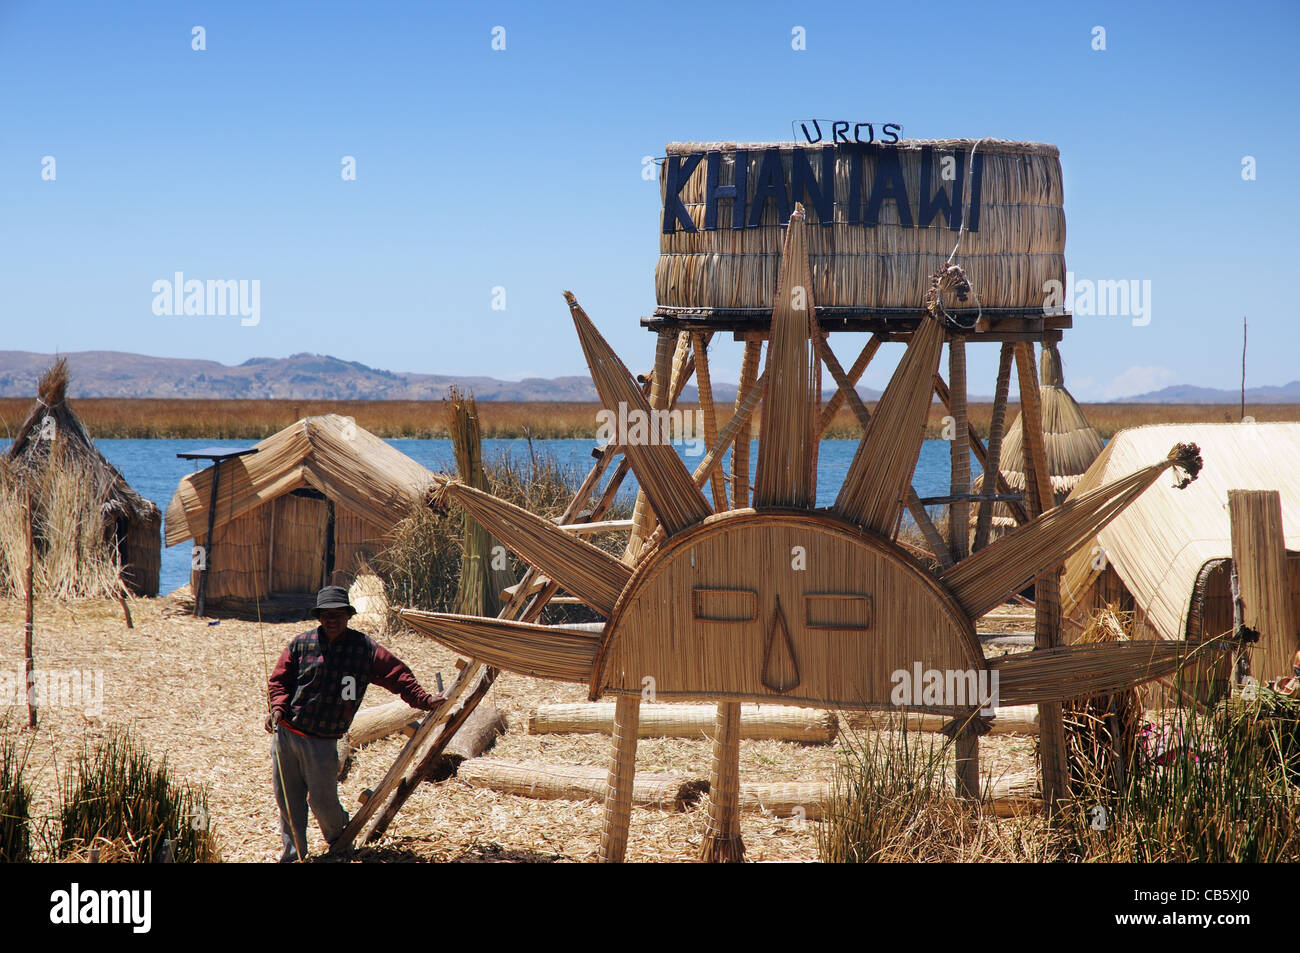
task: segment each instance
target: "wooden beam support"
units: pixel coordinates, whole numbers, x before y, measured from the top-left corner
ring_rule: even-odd
[[[1031,516],[1036,517],[1054,505],[1046,454],[1037,368],[1032,345],[1021,343],[1014,345],[1020,388],[1026,491]],[[1050,815],[1056,802],[1069,797],[1069,779],[1061,705],[1057,703],[1040,704],[1040,752],[1044,799]],[[1035,649],[1055,647],[1060,644],[1059,566],[1044,574],[1035,585]]]
[[[954,335],[949,338],[949,370],[950,390],[948,408],[954,422],[950,450],[950,483],[953,502],[949,504],[949,545],[954,563],[969,555],[970,526],[970,507],[964,496],[970,493],[970,467],[969,424],[967,410],[966,355],[964,338]]]
[[[874,357],[883,340],[879,334],[873,334],[861,351],[846,375],[849,385],[849,389],[854,391],[870,362]],[[823,409],[819,422],[817,432],[818,440],[823,436],[846,398],[841,387],[832,396]]]
[[[984,471],[988,473],[990,455],[980,438],[973,429],[968,428],[968,440],[972,452]],[[935,374],[935,392],[944,406],[950,408],[950,395],[948,386],[941,376]],[[1008,503],[1014,519],[1020,524],[1027,522],[1030,518],[1027,510],[1018,503]],[[997,476],[995,493],[1003,494],[1013,494],[1012,490],[999,469],[995,467]]]
[[[736,435],[733,453],[732,507],[737,509],[749,507],[750,494],[749,469],[752,434],[752,424],[746,419],[743,432]],[[757,379],[763,336],[759,334],[746,337],[737,400],[737,413],[741,406],[741,396],[750,392]]]
[[[611,756],[599,854],[599,861],[603,863],[620,863],[624,859],[629,829],[635,778],[635,767],[638,733],[640,697],[634,694],[619,694],[617,698],[611,746]]]
[[[981,460],[981,466],[985,475],[980,482],[983,493],[990,493],[989,474],[994,474],[992,490],[997,493],[998,488],[1006,483],[1000,470],[1001,445],[1004,433],[1011,367],[1014,356],[1014,345],[1004,343],[1000,350],[1000,359],[991,418],[987,453]],[[993,508],[992,502],[980,503],[977,518],[977,523],[973,550],[977,552],[987,545],[991,531]]]
[[[697,384],[704,425],[706,446],[711,447],[716,443],[718,430],[707,355],[708,335],[702,332],[692,333]],[[710,474],[711,488],[715,512],[726,511],[729,507],[724,476],[716,467]]]

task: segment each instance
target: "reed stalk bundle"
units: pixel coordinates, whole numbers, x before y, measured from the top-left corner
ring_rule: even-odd
[[[500,610],[499,592],[509,582],[503,578],[499,580],[491,567],[492,538],[482,524],[467,513],[464,518],[460,581],[453,611],[460,614],[483,616],[495,616]],[[451,388],[447,405],[447,424],[453,440],[453,450],[460,482],[486,494],[488,483],[482,461],[482,448],[476,404],[472,397],[465,396],[455,388]]]
[[[462,655],[479,660],[491,666],[534,677],[586,683],[590,679],[600,641],[600,634],[559,626],[550,626],[491,618],[468,617],[410,609],[399,611],[400,618],[416,630],[435,637]]]
[[[920,224],[920,203],[941,192],[952,198],[956,183],[942,178],[945,164],[962,179],[961,199],[971,220],[972,188],[965,178],[972,148],[980,175],[978,229],[962,237],[961,260],[984,308],[1042,308],[1046,280],[1065,281],[1063,188],[1058,149],[1048,144],[982,140],[908,140],[879,149],[845,146],[834,150],[832,183],[823,181],[821,146],[778,143],[693,142],[668,144],[668,157],[721,152],[716,187],[735,186],[740,150],[747,150],[745,222],[748,226],[766,149],[779,149],[783,182],[791,182],[797,148],[810,159],[820,189],[833,188],[834,206],[830,223],[809,223],[808,248],[813,280],[812,295],[822,307],[912,309],[923,296],[929,276],[948,261],[958,234],[941,213],[924,227],[906,227],[899,206],[905,203],[912,225]],[[717,201],[719,229],[704,229],[710,164],[715,161],[705,156],[678,194],[697,230],[662,233],[655,279],[659,306],[771,309],[776,298],[783,239],[777,201],[766,201],[757,226],[732,229],[732,198]],[[875,183],[877,164],[888,151],[897,155],[907,199],[882,201],[875,226],[858,225]],[[788,206],[808,198],[811,209],[817,203],[810,193],[787,195]],[[667,197],[667,162],[661,175],[661,197]],[[923,148],[931,153],[923,182]]]
[[[929,732],[938,732],[952,720],[950,716],[909,710],[899,711],[880,710],[876,711],[856,711],[847,713],[847,721],[850,728],[859,729],[867,728],[875,730],[901,730]],[[996,709],[996,716],[989,723],[992,734],[1012,734],[1037,735],[1039,731],[1038,707],[1034,705],[1009,705]]]
[[[552,522],[480,490],[452,480],[437,495],[455,499],[473,520],[533,565],[544,568],[548,576],[603,615],[609,616],[619,595],[631,577],[631,570],[627,565],[580,537],[565,532]]]
[[[1178,445],[1167,458],[1050,509],[1033,522],[1010,533],[986,548],[944,572],[941,579],[972,618],[978,618],[1083,545],[1168,469],[1176,466],[1193,474],[1201,468],[1195,446]]]
[[[904,496],[909,487],[924,438],[924,428],[932,397],[931,382],[938,367],[945,333],[937,318],[923,318],[868,422],[837,499],[835,509],[846,518],[878,534],[891,535]]]
[[[817,709],[782,706],[741,705],[739,740],[776,740],[812,744],[831,744],[838,733],[838,719],[834,713]],[[638,733],[639,738],[664,737],[701,739],[711,737],[715,726],[716,706],[641,703]],[[527,730],[532,734],[585,733],[612,734],[616,704],[611,702],[540,705],[529,717]]]
[[[628,445],[625,450],[641,489],[645,493],[659,520],[670,534],[695,524],[712,513],[712,509],[671,445],[666,442]],[[657,420],[635,379],[594,325],[570,292],[565,292],[593,380],[604,407],[618,413],[621,404],[626,406],[628,414],[639,410],[647,421]]]
[[[817,432],[821,387],[820,360],[810,342],[821,332],[815,321],[805,235],[805,213],[797,202],[786,232],[780,268],[780,285],[772,317],[766,369],[767,393],[761,418],[758,457],[754,494],[754,507],[785,506],[810,508],[815,505],[816,491]]]
[[[1110,644],[1080,644],[1035,650],[1031,652],[1005,656],[990,662],[990,668],[999,674],[999,698],[1012,706],[1058,701],[1063,698],[1095,698],[1127,691],[1144,682],[1170,675],[1189,658],[1188,646],[1168,639]]]

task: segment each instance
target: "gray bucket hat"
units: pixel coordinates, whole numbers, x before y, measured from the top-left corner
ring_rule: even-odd
[[[316,605],[310,612],[315,617],[319,617],[320,612],[325,609],[346,608],[349,612],[349,617],[355,615],[357,610],[350,603],[347,589],[340,586],[328,586],[319,590]]]

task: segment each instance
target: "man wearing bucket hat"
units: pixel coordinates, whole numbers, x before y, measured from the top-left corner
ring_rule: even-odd
[[[443,693],[427,694],[408,667],[366,634],[348,627],[348,621],[355,612],[343,587],[331,586],[320,589],[312,614],[319,620],[319,626],[294,638],[282,653],[268,681],[270,711],[264,727],[273,734],[272,751],[273,788],[280,813],[283,848],[281,863],[305,858],[308,803],[327,842],[333,844],[350,819],[339,801],[337,786],[338,764],[337,741],[349,728],[369,684],[375,684],[394,693],[414,709],[431,710],[447,696]]]

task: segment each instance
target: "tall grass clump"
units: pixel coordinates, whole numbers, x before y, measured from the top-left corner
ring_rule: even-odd
[[[398,524],[387,547],[372,562],[384,585],[387,602],[395,608],[415,608],[433,611],[453,611],[459,585],[463,552],[464,516],[456,507],[442,515],[424,505],[418,505]],[[488,492],[550,520],[560,517],[572,499],[585,475],[559,463],[551,454],[542,453],[523,462],[507,452],[484,464]],[[506,558],[510,577],[518,579],[526,567],[511,552]],[[613,519],[628,517],[631,508],[618,504],[605,517]],[[599,545],[602,539],[591,539]]]
[[[165,758],[158,764],[125,733],[116,733],[100,741],[92,752],[84,748],[62,779],[57,856],[63,860],[83,858],[89,850],[98,850],[100,861],[153,862],[164,859],[169,841],[174,862],[210,862],[219,860],[219,851],[211,827],[206,788],[174,779]]]
[[[1067,859],[1112,862],[1175,863],[1197,862],[1246,863],[1300,860],[1300,795],[1295,785],[1300,766],[1300,706],[1296,701],[1261,687],[1256,698],[1226,700],[1208,711],[1184,710],[1144,730],[1129,767],[1127,781],[1117,796],[1107,796],[1105,783],[1096,783],[1097,805],[1078,800],[1081,809],[1064,812],[1062,855]]]
[[[941,862],[976,859],[987,849],[976,811],[953,796],[954,782],[947,747],[931,734],[922,736],[905,731],[850,732],[841,736],[844,743],[824,819],[815,832],[820,860],[831,863],[911,862]]]
[[[0,735],[0,863],[17,863],[31,861],[32,846],[30,813],[31,789],[24,776],[30,744],[20,746],[12,735]],[[0,728],[7,727],[6,721],[0,723]]]

